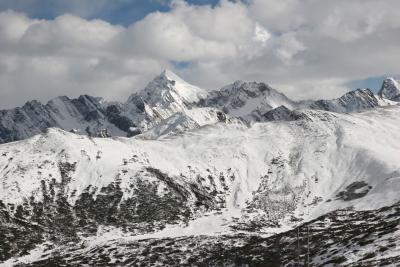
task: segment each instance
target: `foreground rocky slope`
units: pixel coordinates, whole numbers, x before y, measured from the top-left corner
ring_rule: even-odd
[[[400,206],[398,203],[392,206],[373,211],[356,211],[349,209],[332,212],[299,226],[292,230],[269,237],[265,237],[255,234],[239,234],[212,236],[192,236],[139,239],[127,238],[110,238],[99,243],[95,238],[59,247],[50,242],[41,245],[30,255],[7,263],[22,266],[73,266],[85,264],[92,266],[124,266],[128,265],[139,266],[225,266],[306,266],[308,260],[311,266],[396,266],[400,261]]]
[[[311,258],[314,264],[367,264],[379,261],[387,265],[399,258],[398,244],[390,238],[398,236],[398,206],[400,186],[400,122],[400,106],[387,106],[358,113],[344,114],[308,109],[292,111],[293,120],[255,123],[250,126],[221,122],[178,134],[147,141],[141,134],[133,138],[95,138],[53,129],[29,139],[0,145],[0,238],[0,260],[6,265],[21,263],[40,265],[68,264],[111,265],[137,264],[148,265],[211,265],[248,264],[252,266],[273,266],[293,264],[296,258],[293,245],[296,229],[300,227],[304,242],[305,225],[310,225],[313,232],[311,239]],[[383,250],[372,255],[373,246]],[[342,258],[338,251],[350,252]],[[303,248],[300,257],[303,262],[305,257]]]

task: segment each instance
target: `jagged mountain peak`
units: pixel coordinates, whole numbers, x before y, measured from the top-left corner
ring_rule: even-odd
[[[224,87],[218,91],[212,91],[207,98],[201,101],[200,105],[205,106],[211,106],[222,109],[226,113],[235,117],[240,117],[248,121],[255,120],[261,120],[262,115],[270,110],[283,105],[289,108],[293,108],[294,102],[284,95],[263,82],[248,82],[239,80]]]
[[[161,101],[162,102],[183,101],[189,103],[193,103],[199,101],[199,99],[207,96],[207,91],[191,84],[185,81],[173,72],[169,70],[164,70],[161,74],[157,76],[141,91],[133,95],[140,95],[146,103],[150,104],[156,104]]]
[[[165,69],[159,76],[164,77],[169,80],[174,81],[186,82],[182,79],[182,78],[175,73],[169,69]]]
[[[220,91],[224,92],[225,94],[229,94],[233,95],[238,93],[243,92],[247,94],[251,97],[255,97],[259,94],[261,94],[264,92],[274,90],[268,85],[262,82],[236,80],[234,83],[224,86]]]
[[[341,113],[342,112],[352,112],[359,111],[364,109],[376,107],[380,105],[379,101],[370,89],[356,89],[356,90],[348,92],[339,98],[330,100],[319,100],[314,102],[309,105],[309,108],[337,112]]]
[[[125,106],[125,113],[129,117],[135,118],[137,124],[145,131],[149,129],[164,120],[172,116],[176,113],[187,113],[190,109],[194,108],[199,100],[207,96],[207,91],[196,86],[190,84],[171,71],[169,70],[164,70],[161,74],[157,76],[142,90],[131,95]]]
[[[396,101],[400,101],[400,81],[392,77],[387,77],[383,82],[382,86],[378,94],[380,97]]]
[[[374,98],[374,93],[368,88],[359,88],[357,89],[346,93],[338,99],[344,102],[351,100],[355,98],[362,99],[370,99]]]

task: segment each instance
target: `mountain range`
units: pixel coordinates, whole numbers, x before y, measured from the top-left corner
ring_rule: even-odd
[[[170,71],[164,71],[142,90],[131,95],[125,103],[108,102],[96,97],[84,96],[74,99],[59,97],[44,105],[37,101],[30,101],[22,107],[0,112],[0,266],[307,266],[396,266],[400,261],[400,89],[399,82],[392,78],[386,78],[377,96],[368,89],[359,89],[347,93],[338,99],[295,101],[264,83],[237,81],[218,90],[210,92],[189,84]]]
[[[83,95],[74,100],[65,96],[57,97],[44,104],[34,100],[28,102],[21,107],[7,110],[0,110],[0,143],[22,140],[40,133],[49,128],[56,127],[64,130],[95,137],[118,136],[125,136],[130,137],[152,130],[152,138],[202,126],[231,118],[235,121],[239,119],[248,123],[290,118],[290,111],[301,109],[313,109],[344,113],[358,111],[379,106],[391,105],[393,101],[400,101],[400,87],[399,82],[392,78],[386,78],[379,93],[375,95],[368,89],[359,89],[350,92],[337,99],[312,101],[293,101],[283,94],[264,83],[238,81],[224,87],[220,90],[208,92],[186,82],[171,71],[166,70],[149,83],[144,89],[131,95],[125,103],[115,102],[108,102],[101,98]]]

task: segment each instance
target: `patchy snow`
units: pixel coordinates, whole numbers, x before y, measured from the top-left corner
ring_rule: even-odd
[[[27,255],[21,256],[17,258],[11,258],[6,261],[2,262],[0,262],[0,267],[17,266],[17,265],[26,264],[37,261],[41,259],[45,259],[46,257],[45,255],[48,248],[49,247],[47,246],[51,244],[46,242],[39,245],[38,245],[33,249],[29,251]]]

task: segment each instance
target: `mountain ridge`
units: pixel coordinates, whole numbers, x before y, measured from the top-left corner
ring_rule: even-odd
[[[67,131],[93,136],[132,136],[145,133],[155,127],[162,128],[161,124],[166,124],[167,119],[177,114],[181,114],[181,122],[186,121],[186,126],[177,130],[171,129],[162,135],[174,134],[184,129],[190,130],[208,124],[224,121],[223,117],[237,118],[245,123],[274,120],[275,116],[270,115],[274,109],[283,106],[287,109],[284,114],[280,114],[276,119],[288,119],[289,111],[300,109],[319,109],[334,112],[355,112],[365,109],[388,105],[395,104],[398,97],[396,91],[400,92],[393,77],[385,79],[380,92],[376,96],[369,89],[359,89],[347,93],[338,99],[328,100],[304,101],[296,102],[264,83],[237,81],[218,90],[209,92],[188,83],[169,70],[165,70],[151,81],[144,89],[132,94],[126,102],[108,102],[101,98],[86,95],[82,95],[75,99],[64,96],[57,97],[43,104],[36,100],[30,101],[21,107],[7,110],[0,110],[0,143],[4,143],[24,139],[39,133],[50,127],[58,127]],[[161,135],[155,135],[153,130],[153,134],[146,134],[156,139]],[[210,110],[206,115],[203,111],[204,107]],[[197,109],[199,115],[194,115]]]

